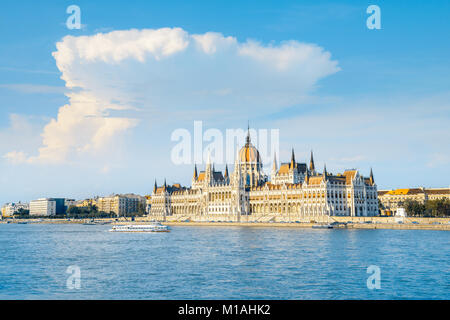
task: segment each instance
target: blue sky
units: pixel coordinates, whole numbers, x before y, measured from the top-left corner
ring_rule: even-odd
[[[248,119],[257,128],[280,128],[281,160],[286,162],[291,146],[295,148],[299,160],[305,161],[310,150],[314,149],[318,168],[326,162],[329,171],[337,172],[345,168],[358,168],[366,175],[372,166],[379,189],[412,186],[439,187],[450,185],[450,99],[450,43],[448,39],[450,28],[450,3],[446,1],[128,1],[3,1],[0,16],[0,154],[0,202],[25,201],[42,196],[63,196],[81,198],[118,192],[150,193],[155,177],[161,182],[166,177],[169,182],[191,183],[192,166],[170,164],[171,132],[177,128],[192,129],[193,120],[204,120],[204,126],[222,129],[245,127]],[[124,129],[114,136],[113,152],[88,157],[81,154],[69,154],[67,160],[56,162],[27,162],[13,161],[3,156],[13,151],[24,152],[29,158],[37,155],[44,142],[41,135],[52,119],[57,119],[61,106],[71,103],[65,94],[75,89],[67,87],[52,53],[65,36],[88,36],[120,30],[180,28],[190,35],[214,32],[235,38],[238,43],[245,43],[250,39],[258,42],[260,47],[279,46],[289,40],[318,46],[331,55],[329,61],[336,61],[340,70],[322,73],[300,90],[306,99],[283,103],[272,108],[257,100],[224,115],[223,111],[233,99],[208,108],[187,100],[184,107],[175,99],[169,107],[143,104],[111,112],[116,118],[139,119],[139,124],[124,123]],[[120,88],[120,97],[126,96],[128,102],[136,98],[134,86],[121,83],[120,78],[132,79],[132,70],[159,70],[166,72],[170,65],[153,64],[142,67],[139,62],[121,62],[109,65],[97,64],[86,70],[72,72],[70,76],[85,80],[85,91],[104,97],[113,88]],[[65,23],[67,18],[66,9],[71,3],[81,7],[82,30],[67,30]],[[369,30],[366,26],[366,7],[376,3],[381,9],[381,30]],[[179,61],[185,65],[172,65],[174,75],[191,61],[189,56]],[[136,83],[140,86],[144,80],[156,80],[137,71]],[[161,87],[161,92],[176,96],[180,89]],[[219,68],[210,75],[212,81],[219,81],[223,71]],[[290,86],[280,87],[281,91],[294,95]],[[284,79],[305,80],[288,73]],[[232,61],[224,55],[220,65]],[[161,101],[174,99],[161,94]],[[102,79],[99,73],[113,75]]]

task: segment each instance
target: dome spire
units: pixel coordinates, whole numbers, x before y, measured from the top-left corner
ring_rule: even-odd
[[[250,136],[250,131],[249,120],[248,122],[248,128],[247,132],[246,143],[247,145],[250,144],[251,141]]]

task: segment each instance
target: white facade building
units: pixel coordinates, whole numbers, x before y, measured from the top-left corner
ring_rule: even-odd
[[[36,200],[30,202],[30,215],[39,216],[51,216],[56,215],[56,202],[55,200],[43,198],[44,199],[40,199]]]

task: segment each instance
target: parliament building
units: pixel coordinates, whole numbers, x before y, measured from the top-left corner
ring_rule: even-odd
[[[235,159],[234,170],[230,173],[226,165],[224,173],[217,171],[208,159],[205,170],[199,172],[195,165],[192,180],[192,185],[189,189],[178,184],[157,186],[156,180],[151,198],[150,216],[156,220],[201,221],[253,221],[268,222],[278,216],[290,221],[303,221],[318,220],[327,216],[378,216],[377,187],[371,170],[369,177],[363,177],[358,170],[352,169],[336,175],[328,173],[325,166],[322,173],[316,171],[312,151],[309,165],[296,162],[293,149],[290,162],[277,165],[276,156],[273,162],[270,178],[263,172],[263,166],[259,152],[251,142],[250,134],[248,133],[245,144],[240,150]]]

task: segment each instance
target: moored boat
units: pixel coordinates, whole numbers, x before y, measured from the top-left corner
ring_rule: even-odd
[[[333,229],[333,225],[329,224],[316,224],[312,226],[312,228],[327,229]]]
[[[170,231],[169,227],[158,223],[157,224],[141,225],[120,225],[114,226],[108,231],[113,232],[168,232]]]

